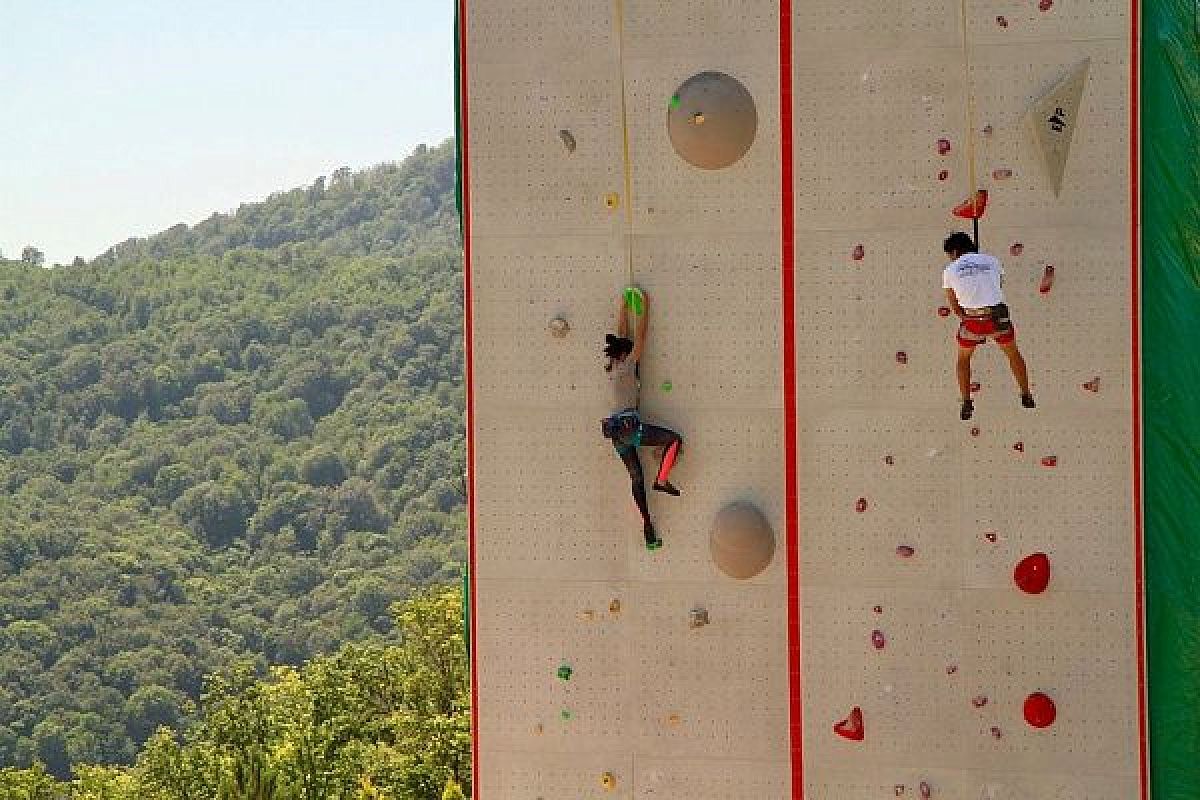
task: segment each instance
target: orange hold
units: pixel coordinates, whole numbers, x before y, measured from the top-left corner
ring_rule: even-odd
[[[976,191],[973,196],[966,199],[952,210],[953,216],[965,219],[980,219],[984,216],[988,200],[988,191],[980,189]]]
[[[1051,576],[1051,565],[1048,556],[1044,553],[1038,552],[1025,557],[1015,566],[1013,576],[1014,582],[1019,589],[1028,594],[1039,594],[1045,591],[1048,586]]]
[[[1042,692],[1035,692],[1027,697],[1024,703],[1023,711],[1026,722],[1031,726],[1039,729],[1049,727],[1056,720],[1056,706],[1052,699]]]

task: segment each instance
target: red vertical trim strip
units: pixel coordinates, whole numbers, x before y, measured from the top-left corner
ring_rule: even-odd
[[[780,76],[782,277],[784,441],[785,463],[785,505],[787,552],[789,707],[792,795],[793,800],[802,800],[804,792],[803,751],[803,721],[801,655],[801,610],[799,590],[799,547],[796,372],[795,364],[794,187],[792,52],[792,0],[780,0],[779,29],[780,34],[779,67]]]
[[[472,222],[470,193],[469,127],[468,32],[467,0],[459,0],[459,25],[460,135],[462,199],[463,266],[464,278],[464,327],[466,402],[466,443],[469,569],[470,657],[472,765],[472,799],[480,800],[480,777],[478,652],[480,644],[477,628],[477,587],[475,475],[474,401],[472,258]]]
[[[1140,212],[1140,1],[1134,0],[1131,4],[1130,131],[1131,274],[1131,343],[1133,431],[1132,445],[1135,565],[1135,606],[1138,707],[1140,794],[1141,800],[1149,800],[1146,651],[1145,637],[1144,578],[1144,533],[1143,529],[1141,403],[1140,285],[1141,245]]]

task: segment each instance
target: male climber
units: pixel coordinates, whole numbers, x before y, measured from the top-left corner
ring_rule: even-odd
[[[943,270],[943,285],[950,308],[961,320],[956,337],[959,346],[957,360],[957,375],[961,396],[961,420],[971,420],[974,410],[971,394],[971,360],[977,345],[985,343],[990,335],[1008,358],[1010,367],[1019,388],[1022,406],[1031,409],[1036,407],[1030,390],[1026,364],[1015,342],[1015,332],[1002,291],[1003,269],[998,259],[990,255],[979,253],[972,238],[964,232],[955,232],[944,240],[943,250],[953,261]]]
[[[675,431],[643,422],[638,409],[640,384],[639,363],[646,344],[648,308],[649,303],[643,292],[637,292],[641,305],[635,340],[630,340],[625,308],[627,300],[623,293],[618,312],[618,331],[616,335],[607,333],[604,354],[607,358],[605,369],[608,374],[611,388],[613,414],[602,421],[602,434],[610,440],[629,473],[634,500],[643,520],[645,544],[649,550],[658,550],[662,544],[649,515],[644,475],[637,449],[641,446],[663,447],[663,453],[653,489],[678,497],[680,492],[669,480],[669,474],[680,452],[682,439]]]

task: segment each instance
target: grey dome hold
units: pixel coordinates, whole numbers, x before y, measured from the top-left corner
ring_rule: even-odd
[[[740,580],[749,579],[759,574],[771,564],[775,549],[775,535],[766,517],[755,507],[749,503],[739,502],[726,506],[716,515],[710,533],[710,553],[715,564],[725,575]]]
[[[755,140],[757,128],[757,112],[753,97],[742,83],[727,74],[709,71],[692,76],[678,88],[669,105],[667,123],[669,139],[677,154],[691,165],[706,170],[719,170],[733,165],[747,153]]]

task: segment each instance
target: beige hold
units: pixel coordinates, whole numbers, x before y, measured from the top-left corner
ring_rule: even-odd
[[[751,504],[738,502],[727,506],[718,513],[710,532],[710,551],[713,561],[722,572],[735,579],[749,579],[759,574],[771,563],[775,549],[775,535],[765,516]]]
[[[619,599],[613,598],[609,605],[609,612],[612,614],[616,614],[620,613],[621,609],[621,603]]]
[[[689,616],[689,626],[694,629],[701,628],[710,624],[709,612],[705,609],[697,608],[691,610]]]
[[[1060,82],[1035,102],[1029,112],[1028,116],[1036,144],[1041,154],[1055,197],[1060,194],[1071,144],[1077,125],[1090,64],[1090,59],[1084,61]]]
[[[678,88],[668,113],[667,125],[670,141],[677,154],[692,166],[708,170],[717,170],[731,166],[745,156],[755,141],[758,121],[754,98],[740,81],[726,74],[717,72],[703,72],[689,78]]]
[[[569,321],[561,317],[556,317],[548,323],[548,329],[553,336],[557,338],[564,338],[568,333],[570,329]]]

